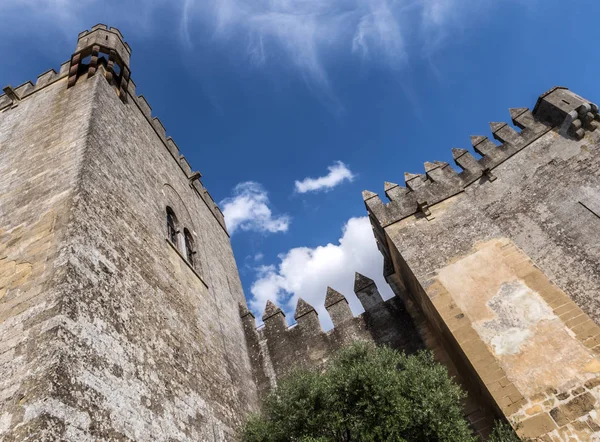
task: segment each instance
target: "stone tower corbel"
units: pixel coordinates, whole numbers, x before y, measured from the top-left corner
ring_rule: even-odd
[[[10,99],[12,103],[12,107],[16,107],[19,103],[20,102],[20,98],[12,87],[12,86],[9,85],[3,88],[3,90],[4,94]]]
[[[71,57],[68,79],[68,88],[73,87],[80,76],[87,72],[87,76],[91,77],[96,74],[102,54],[106,54],[105,67],[105,79],[115,87],[122,101],[127,102],[127,91],[131,74],[129,66],[131,51],[129,45],[125,42],[119,30],[99,23],[89,31],[85,31],[79,34],[76,48],[74,53]],[[89,64],[83,61],[89,56]]]

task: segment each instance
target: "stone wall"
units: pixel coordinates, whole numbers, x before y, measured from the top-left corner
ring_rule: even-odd
[[[88,76],[84,64],[62,70],[41,88],[17,95],[18,101],[0,96],[0,106],[9,103],[0,117],[2,240],[0,250],[0,325],[2,332],[0,419],[0,437],[4,440],[61,440],[84,441],[109,440],[231,440],[248,412],[256,409],[258,399],[237,306],[244,298],[223,217],[199,180],[158,121],[143,97],[136,97],[132,80],[126,92],[111,81],[105,62],[98,61],[94,75]],[[167,240],[166,207],[174,209],[179,230],[176,245]],[[182,229],[190,231],[196,253],[191,264],[186,257]]]
[[[600,221],[599,139],[597,106],[560,87],[543,95],[532,113],[525,109],[511,109],[511,115],[521,133],[502,123],[491,123],[493,135],[504,143],[499,146],[482,136],[472,137],[474,149],[483,156],[478,160],[467,151],[455,150],[456,163],[464,169],[459,175],[444,163],[426,163],[427,175],[407,175],[407,190],[386,184],[391,203],[383,204],[373,193],[364,193],[380,249],[385,256],[392,286],[404,288],[437,335],[456,365],[461,367],[473,389],[479,389],[512,423],[521,422],[520,433],[545,440],[592,440],[598,432],[598,368],[600,302],[596,294],[600,288],[600,239],[597,234]],[[447,188],[452,184],[453,192],[442,192],[434,187]],[[414,206],[406,205],[407,200],[416,201]]]
[[[263,316],[264,326],[256,330],[254,316],[245,308],[241,308],[241,315],[245,324],[246,338],[250,348],[255,381],[263,395],[269,391],[281,379],[296,368],[310,368],[321,367],[336,350],[357,340],[369,341],[411,353],[424,348],[420,335],[405,307],[403,301],[397,296],[384,302],[373,280],[357,273],[355,279],[355,292],[366,311],[355,318],[346,299],[341,293],[329,288],[326,295],[325,306],[334,324],[334,329],[323,333],[316,310],[302,299],[299,300],[294,317],[297,323],[293,326],[288,328],[284,312],[269,301]]]
[[[61,298],[55,288],[58,282],[67,272],[64,259],[67,232],[87,138],[96,85],[91,82],[82,84],[77,95],[67,93],[66,82],[62,80],[38,91],[35,95],[21,101],[10,101],[5,94],[0,99],[4,107],[0,114],[0,381],[0,438],[7,441],[25,439],[28,435],[37,434],[41,440],[55,433],[62,424],[63,417],[69,413],[68,407],[53,400],[51,396],[56,387],[55,380],[63,348],[59,339]],[[17,88],[17,97],[22,96],[23,88]]]
[[[329,287],[325,299],[325,307],[335,327],[327,332],[322,330],[316,310],[300,298],[294,316],[296,324],[288,326],[283,311],[269,300],[263,315],[264,326],[256,329],[254,317],[243,305],[240,312],[244,322],[247,343],[249,347],[254,379],[260,394],[264,396],[292,371],[298,368],[319,369],[341,348],[359,340],[387,346],[410,354],[425,348],[432,350],[435,358],[446,366],[450,375],[465,387],[469,384],[463,378],[460,367],[456,366],[444,347],[423,316],[415,307],[404,288],[395,287],[396,296],[384,301],[372,279],[356,273],[354,290],[365,311],[356,317],[352,314],[345,296]],[[464,413],[476,432],[485,438],[488,434],[496,417],[496,409],[475,389],[471,389],[464,403]]]

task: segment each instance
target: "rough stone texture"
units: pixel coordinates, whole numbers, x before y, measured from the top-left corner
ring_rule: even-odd
[[[72,441],[131,440],[232,441],[235,429],[258,404],[238,305],[244,298],[228,236],[220,213],[197,178],[189,176],[132,96],[124,104],[101,63],[93,76],[79,75],[74,86],[67,88],[67,72],[0,112],[0,331],[0,438],[4,440],[65,440]],[[179,232],[175,245],[167,241],[166,206],[175,210]],[[187,261],[182,229],[190,231],[196,252],[193,265]]]
[[[77,95],[67,92],[65,81],[60,81],[0,113],[0,257],[0,421],[0,437],[7,441],[24,439],[28,434],[37,434],[40,440],[64,429],[66,418],[74,422],[81,419],[68,405],[55,406],[50,396],[56,392],[61,372],[59,368],[66,350],[61,340],[61,310],[63,301],[57,287],[69,272],[65,261],[67,230],[78,186],[96,87],[93,82],[81,84]]]
[[[386,261],[386,276],[395,292],[406,291],[467,381],[469,391],[479,391],[501,415],[522,423],[520,433],[534,437],[545,435],[553,440],[589,440],[598,436],[594,427],[599,423],[595,406],[599,398],[596,384],[600,366],[600,298],[596,297],[600,289],[600,199],[598,111],[597,106],[563,88],[555,88],[540,97],[533,113],[523,108],[510,110],[513,122],[523,130],[519,133],[506,124],[491,123],[493,135],[503,145],[496,145],[485,137],[472,137],[474,148],[483,157],[477,161],[468,151],[456,150],[454,155],[463,172],[447,183],[432,175],[433,164],[427,165],[427,176],[415,188],[412,176],[402,193],[386,183],[386,194],[392,201],[385,205],[372,192],[364,192],[364,196],[379,247]],[[429,189],[429,198],[425,201],[421,188]]]

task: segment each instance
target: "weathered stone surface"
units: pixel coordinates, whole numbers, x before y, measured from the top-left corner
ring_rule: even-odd
[[[600,385],[600,377],[599,377],[592,379],[585,383],[585,387],[591,390],[595,388],[599,385]]]
[[[247,413],[258,405],[238,304],[245,301],[227,233],[212,206],[191,186],[187,175],[132,98],[125,104],[99,64],[95,76],[80,75],[70,89],[64,75],[29,93],[18,105],[0,113],[0,336],[0,437],[4,440],[63,440],[67,441],[140,440],[230,440]],[[179,231],[175,245],[167,241],[166,206],[176,213]],[[183,243],[183,228],[189,230],[196,253],[189,263]]]
[[[54,408],[47,400],[55,382],[59,384],[55,368],[57,363],[65,354],[65,346],[58,337],[65,319],[62,313],[60,292],[56,287],[59,280],[67,275],[66,243],[71,208],[77,196],[78,179],[86,146],[87,122],[91,116],[96,85],[90,81],[81,85],[79,95],[69,94],[63,81],[44,89],[0,114],[0,235],[0,333],[1,338],[0,387],[0,437],[9,437],[16,426],[22,426],[21,434],[35,434],[41,427],[50,441],[57,437],[66,423],[62,419],[60,425],[49,425],[48,409]],[[67,413],[70,407],[65,406],[62,411]]]
[[[575,396],[582,394],[585,390],[585,388],[583,387],[579,387],[574,390],[571,391],[571,393],[574,397]]]
[[[328,286],[325,301],[325,306],[326,308],[331,306],[339,302],[347,302],[346,298],[340,293]]]
[[[543,411],[542,407],[540,405],[536,405],[530,408],[525,411],[527,415],[533,415],[539,413]]]
[[[309,304],[307,302],[300,298],[298,301],[294,316],[294,319],[298,320],[300,318],[304,316],[309,313],[314,312],[316,313],[315,309]]]
[[[561,406],[561,409],[569,420],[574,420],[585,415],[594,409],[594,404],[596,403],[596,399],[594,397],[591,393],[588,392],[584,394],[574,398],[567,403]]]
[[[541,96],[533,112],[523,108],[511,110],[511,118],[522,131],[518,132],[503,122],[491,124],[494,137],[504,143],[498,146],[485,137],[472,137],[475,148],[483,157],[477,160],[465,149],[452,149],[453,157],[463,170],[459,175],[462,191],[457,193],[429,192],[427,214],[407,205],[398,210],[401,201],[420,197],[430,183],[391,199],[390,203],[381,205],[375,197],[366,201],[379,249],[391,268],[385,275],[397,294],[405,290],[435,333],[456,366],[464,368],[463,374],[470,392],[483,391],[482,404],[486,397],[509,418],[523,420],[535,409],[534,427],[540,429],[549,421],[549,411],[567,438],[583,431],[572,424],[575,419],[598,421],[589,404],[599,399],[597,392],[582,394],[584,384],[594,388],[599,371],[600,329],[600,240],[597,230],[600,213],[600,137],[596,128],[600,119],[597,106],[563,88],[556,88]],[[532,401],[544,392],[549,396],[537,409]]]
[[[359,273],[355,273],[355,278],[354,291],[366,312],[368,311],[382,302],[382,298],[373,280],[364,276]]]
[[[266,305],[265,310],[262,317],[263,321],[267,320],[272,317],[278,314],[285,316],[282,310],[277,306],[269,300]]]
[[[355,293],[363,290],[376,283],[372,279],[365,276],[357,272],[355,274],[354,291]]]
[[[550,414],[558,426],[563,426],[568,424],[569,420],[565,415],[562,410],[558,407],[551,409]]]
[[[533,417],[526,420],[522,422],[522,426],[519,428],[518,432],[520,436],[528,438],[535,438],[545,434],[555,429],[556,426],[548,414],[544,413]]]

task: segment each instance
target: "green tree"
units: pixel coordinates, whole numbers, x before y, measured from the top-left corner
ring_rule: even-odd
[[[338,352],[323,372],[302,370],[289,375],[264,401],[261,414],[251,417],[242,430],[242,441],[247,442],[277,442],[290,441],[313,442],[335,442],[360,441],[368,442],[391,441],[410,441],[471,442],[476,440],[462,414],[461,401],[466,394],[450,379],[445,368],[434,361],[430,351],[408,356],[388,348],[375,346],[365,343],[356,343]]]

